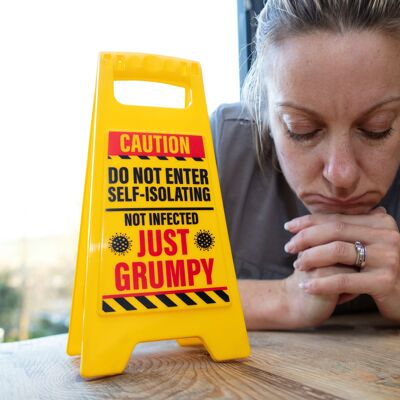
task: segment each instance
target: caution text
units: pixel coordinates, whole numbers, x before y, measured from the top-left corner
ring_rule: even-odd
[[[120,262],[115,265],[115,283],[116,289],[120,291],[133,290],[169,288],[198,286],[203,284],[212,285],[212,277],[214,258],[205,259],[201,259],[194,259],[162,260],[143,262],[134,261],[129,264],[124,262]]]

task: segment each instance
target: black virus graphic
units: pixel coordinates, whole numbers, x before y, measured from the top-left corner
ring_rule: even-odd
[[[116,255],[124,255],[131,250],[132,246],[132,241],[126,234],[122,233],[117,233],[112,236],[108,244],[111,251]]]
[[[200,231],[196,233],[194,240],[195,245],[201,250],[205,250],[209,251],[214,246],[215,242],[215,238],[213,234],[209,231],[205,230],[200,230]]]

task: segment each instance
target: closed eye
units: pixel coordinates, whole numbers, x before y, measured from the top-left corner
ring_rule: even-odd
[[[316,137],[316,135],[323,129],[316,129],[316,130],[304,133],[297,133],[288,129],[287,128],[287,133],[290,138],[296,141],[302,142],[303,141],[307,141],[311,140]]]
[[[393,128],[391,127],[383,131],[372,131],[360,128],[359,129],[368,139],[377,140],[381,140],[386,138],[386,137],[390,136],[393,131]]]

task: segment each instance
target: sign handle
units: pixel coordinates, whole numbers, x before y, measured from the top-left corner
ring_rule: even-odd
[[[114,81],[130,80],[143,81],[148,81],[167,84],[185,88],[185,107],[186,111],[191,111],[196,108],[203,108],[205,103],[201,69],[199,64],[192,61],[164,56],[138,53],[120,53],[116,54],[102,53],[100,59],[103,66],[107,66],[108,72],[107,76],[109,83],[113,85]]]

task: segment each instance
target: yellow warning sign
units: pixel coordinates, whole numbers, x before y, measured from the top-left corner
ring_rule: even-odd
[[[229,244],[204,94],[200,65],[196,62],[154,55],[122,53],[105,53],[100,56],[91,130],[76,273],[67,353],[71,355],[81,355],[81,374],[85,377],[114,374],[123,372],[134,346],[140,342],[176,338],[181,345],[203,343],[215,361],[245,357],[250,353]],[[186,92],[186,107],[181,109],[122,105],[114,98],[113,83],[117,80],[146,80],[182,86]]]

